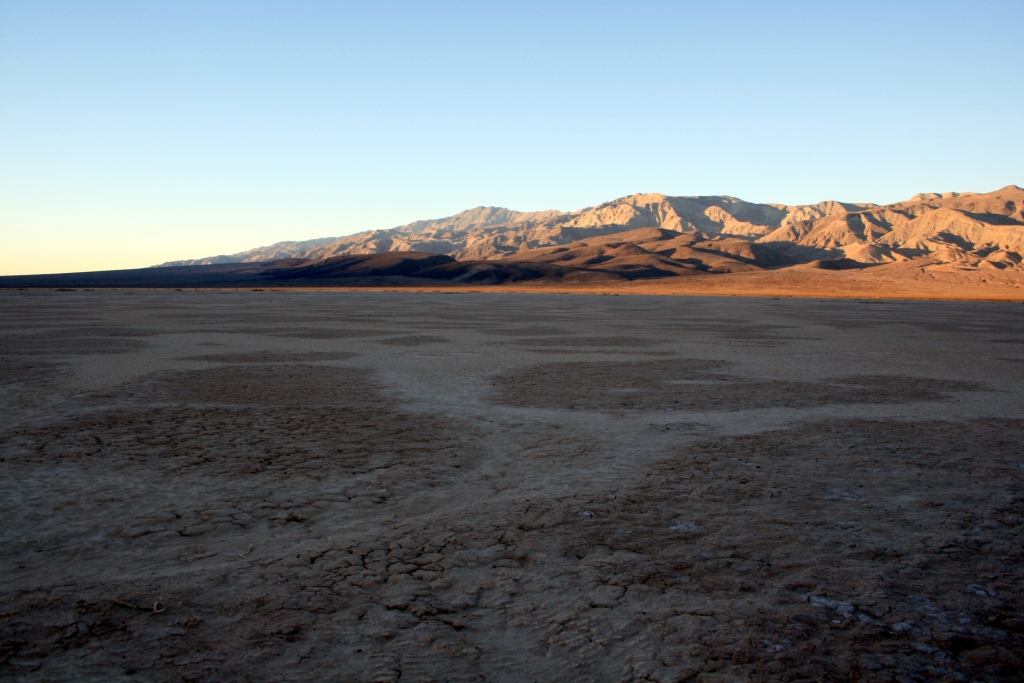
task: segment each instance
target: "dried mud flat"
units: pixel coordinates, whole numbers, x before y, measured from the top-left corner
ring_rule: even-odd
[[[1024,344],[1024,309],[1021,304],[567,295],[340,292],[29,292],[0,295],[0,629],[0,678],[19,681],[749,681],[772,680],[967,681],[1021,680],[1024,663]]]

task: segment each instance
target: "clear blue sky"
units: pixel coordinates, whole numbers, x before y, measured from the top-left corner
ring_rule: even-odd
[[[1024,181],[1024,2],[466,2],[92,2],[0,1],[0,274],[140,267],[168,260],[233,252],[282,240],[339,235],[450,214],[478,205],[572,210],[639,191],[672,194],[728,194],[753,201],[808,203],[828,199],[890,203],[923,191],[987,191]]]

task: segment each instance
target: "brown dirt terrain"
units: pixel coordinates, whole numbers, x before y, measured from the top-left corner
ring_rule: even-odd
[[[8,292],[0,296],[0,678],[17,681],[840,681],[1011,681],[1024,679],[1024,316],[1019,303],[877,301],[751,298],[359,292]]]
[[[525,283],[514,286],[495,285],[485,288],[462,287],[474,291],[666,295],[897,299],[1008,301],[1024,301],[1024,273],[1013,271],[944,270],[928,269],[909,263],[898,263],[861,270],[831,270],[810,265],[763,271],[722,273],[699,273],[683,277],[594,284],[538,283]],[[392,291],[412,291],[417,288],[375,287]]]

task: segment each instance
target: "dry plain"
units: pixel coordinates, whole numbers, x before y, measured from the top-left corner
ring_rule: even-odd
[[[745,681],[778,680],[956,681],[1021,680],[1024,663],[1024,308],[1020,303],[422,292],[120,291],[0,291],[0,630],[0,678],[18,681]]]

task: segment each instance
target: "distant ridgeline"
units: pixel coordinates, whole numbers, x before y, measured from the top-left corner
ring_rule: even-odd
[[[920,194],[907,201],[881,206],[830,201],[806,206],[749,203],[729,196],[669,197],[658,194],[638,194],[570,213],[547,211],[527,213],[482,206],[447,218],[420,221],[388,230],[369,231],[345,237],[279,243],[232,255],[166,263],[147,269],[61,275],[2,277],[0,286],[138,286],[142,287],[279,285],[288,286],[389,282],[439,281],[496,284],[531,280],[592,283],[785,268],[808,265],[832,269],[920,266],[924,270],[1024,270],[1024,189],[1011,185],[991,193]]]

